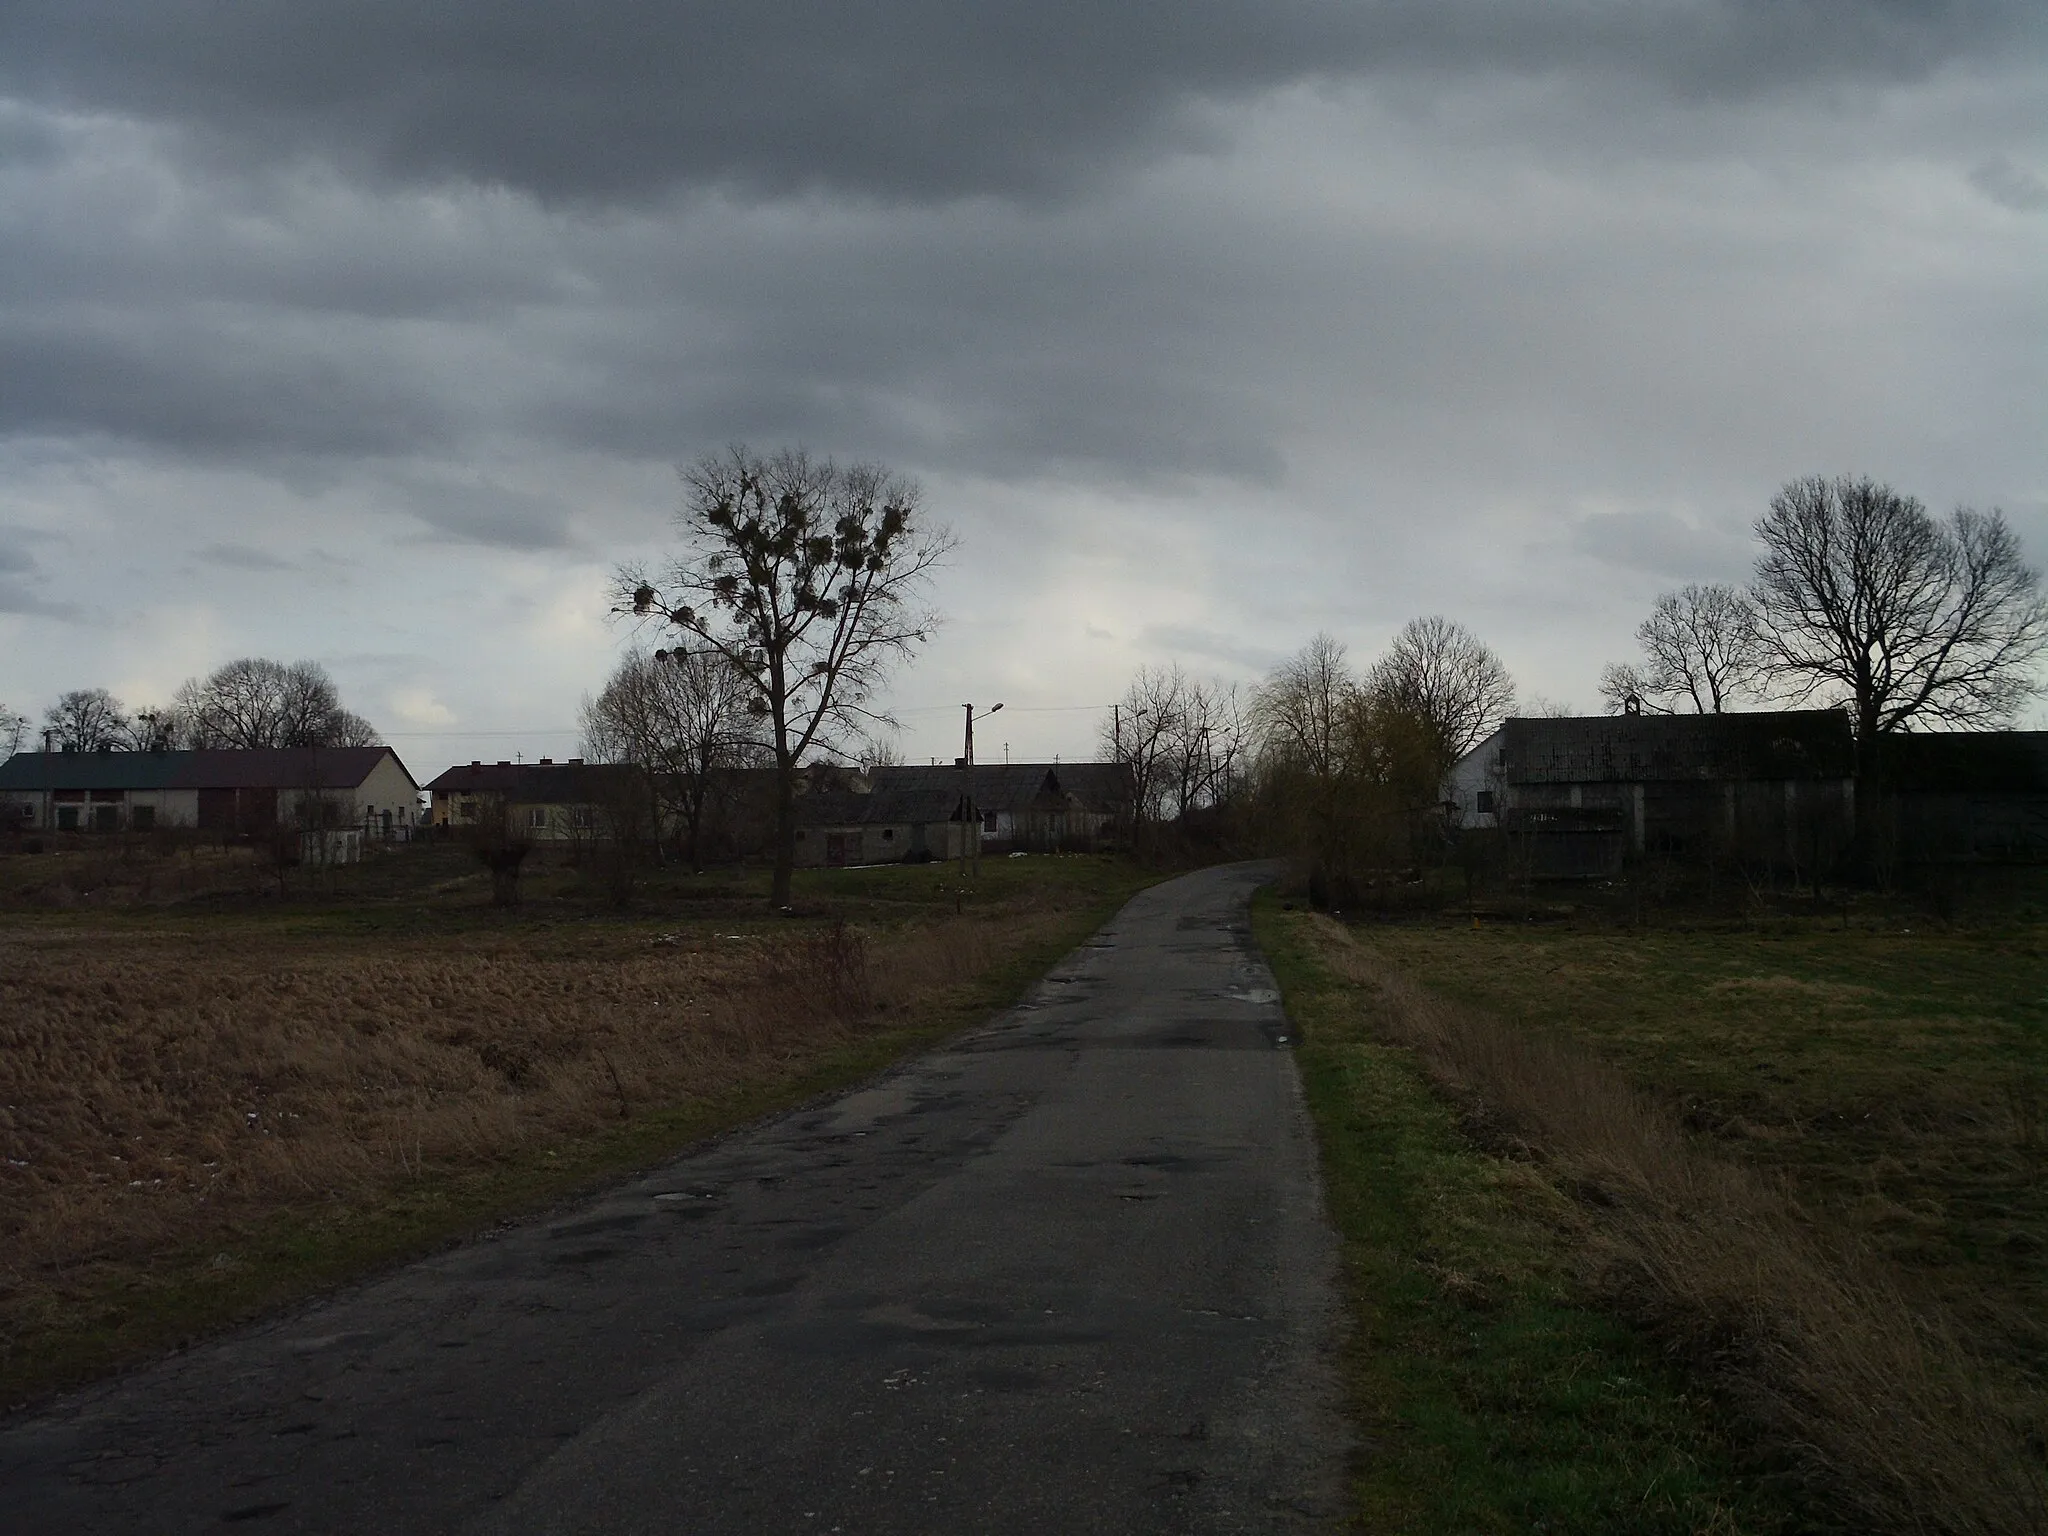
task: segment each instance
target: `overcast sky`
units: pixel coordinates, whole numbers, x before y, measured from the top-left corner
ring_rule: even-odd
[[[35,717],[64,688],[104,685],[138,705],[239,654],[320,659],[424,781],[452,761],[572,752],[577,707],[634,637],[604,612],[611,568],[660,553],[679,494],[674,466],[733,440],[885,462],[915,476],[961,542],[935,593],[948,626],[895,687],[911,760],[956,753],[960,700],[1009,705],[978,739],[982,757],[1088,756],[1100,710],[1148,662],[1247,680],[1324,628],[1366,660],[1408,616],[1449,613],[1501,651],[1527,698],[1598,706],[1594,680],[1662,588],[1747,573],[1750,525],[1787,478],[1864,471],[1945,508],[2003,506],[2037,562],[2048,556],[2048,9],[2037,0],[1216,0],[1212,3],[535,4],[535,0],[12,0],[0,9],[0,700]]]

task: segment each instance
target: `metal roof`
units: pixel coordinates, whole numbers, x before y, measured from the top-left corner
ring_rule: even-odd
[[[359,787],[388,756],[412,784],[414,780],[390,747],[374,747],[81,752],[20,752],[0,765],[0,790],[349,789]]]
[[[1832,709],[1697,715],[1659,715],[1510,719],[1499,733],[1500,772],[1511,783],[1649,782],[1842,778],[1854,774],[1854,742],[1847,715]]]

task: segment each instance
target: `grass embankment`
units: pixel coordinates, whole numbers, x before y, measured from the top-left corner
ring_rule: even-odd
[[[1312,952],[1377,1051],[1392,1048],[1462,1115],[1466,1154],[1531,1191],[1514,1216],[1547,1230],[1571,1289],[1643,1324],[1739,1427],[1748,1466],[1770,1468],[1799,1490],[1804,1521],[1852,1531],[2038,1532],[2048,1528],[2040,1364],[2027,1303],[2041,1277],[2020,1262],[2040,1236],[2039,1122],[2031,1116],[2044,973],[2031,932],[1905,934],[1804,927],[1649,933],[1408,925],[1349,932],[1323,919],[1294,918],[1296,944]]]
[[[1147,877],[1105,859],[991,860],[972,887],[941,865],[800,873],[797,918],[767,916],[764,876],[666,877],[625,914],[597,905],[574,871],[537,870],[522,910],[492,910],[477,866],[420,850],[325,878],[314,900],[240,898],[7,917],[0,932],[0,1292],[0,1407],[121,1363],[663,1158],[703,1137],[860,1078],[1003,1004],[1114,911]]]
[[[1577,1252],[1586,1230],[1576,1205],[1541,1166],[1480,1151],[1411,1048],[1402,1045],[1375,986],[1330,963],[1346,937],[1334,924],[1260,894],[1253,922],[1299,1035],[1298,1060],[1321,1143],[1327,1195],[1342,1243],[1355,1324],[1346,1369],[1363,1443],[1352,1478],[1358,1524],[1371,1531],[1426,1533],[1561,1532],[1726,1533],[1789,1529],[1782,1512],[1736,1477],[1714,1413],[1636,1331],[1590,1302],[1578,1278]]]

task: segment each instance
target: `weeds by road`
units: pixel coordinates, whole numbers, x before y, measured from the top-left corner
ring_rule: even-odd
[[[1145,878],[1105,859],[994,861],[971,889],[941,867],[816,872],[799,884],[800,917],[769,917],[747,876],[672,880],[655,910],[620,915],[575,901],[574,871],[516,915],[491,911],[477,877],[426,861],[370,868],[315,902],[136,906],[12,919],[0,931],[0,1240],[0,1405],[58,1385],[661,1157],[709,1133],[857,1078],[999,1005],[1108,916]]]
[[[1363,1440],[1352,1483],[1362,1529],[1447,1536],[1538,1531],[1677,1533],[1769,1532],[1792,1528],[1787,1511],[1738,1477],[1717,1415],[1642,1335],[1592,1302],[1578,1280],[1576,1252],[1588,1229],[1576,1205],[1536,1163],[1487,1155],[1473,1143],[1413,1052],[1393,1035],[1376,990],[1334,963],[1336,925],[1260,895],[1253,922],[1299,1034],[1298,1060],[1320,1139],[1328,1199],[1342,1240],[1355,1328],[1346,1366]]]
[[[1860,1160],[1983,1203],[2032,1143],[2009,1103],[1989,1094],[1975,1116],[1956,1116],[1969,1082],[2002,1081],[2025,1051],[2030,952],[2023,939],[1948,934],[1914,947],[1859,933],[1671,932],[1640,936],[1406,925],[1355,931],[1306,915],[1289,917],[1289,939],[1320,967],[1322,995],[1344,997],[1374,1050],[1393,1050],[1459,1113],[1467,1154],[1529,1187],[1512,1220],[1479,1215],[1480,1228],[1504,1233],[1539,1211],[1576,1288],[1652,1331],[1740,1428],[1747,1466],[1800,1493],[1801,1520],[1862,1532],[2039,1532],[2048,1528],[2042,1398],[2015,1329],[2004,1242],[1990,1255],[1957,1238],[1902,1244],[1872,1210],[1877,1173],[1854,1202],[1833,1199]],[[1762,1054],[1765,1086],[1737,1096],[1733,1085]],[[2025,1227],[2025,1205],[2000,1204],[2001,1217]]]

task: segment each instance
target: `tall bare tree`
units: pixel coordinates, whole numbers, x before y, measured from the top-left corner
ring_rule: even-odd
[[[589,756],[600,761],[635,765],[643,770],[651,803],[674,813],[683,824],[687,856],[693,868],[702,868],[702,835],[707,811],[721,780],[763,755],[761,720],[746,709],[755,692],[753,681],[714,650],[678,648],[647,653],[634,652],[624,657],[599,696],[584,703],[581,722]]]
[[[924,523],[917,486],[876,465],[839,466],[791,450],[764,457],[738,445],[682,471],[687,491],[677,520],[684,548],[659,572],[628,566],[616,575],[620,610],[663,620],[715,652],[750,681],[749,708],[764,721],[777,772],[776,847],[771,903],[788,905],[794,860],[796,774],[813,750],[841,752],[883,717],[874,698],[890,666],[912,655],[934,633],[939,617],[921,604],[932,573],[954,545],[948,532]]]
[[[1918,500],[1868,478],[1844,476],[1791,481],[1774,498],[1755,530],[1762,544],[1753,587],[1765,660],[1773,678],[1795,698],[1837,702],[1852,710],[1867,772],[1879,737],[1925,721],[1982,727],[2006,723],[2041,689],[2034,668],[2048,642],[2048,608],[2040,597],[2038,575],[2022,558],[2020,543],[1999,513],[1959,508],[1942,524]]]
[[[179,687],[174,700],[178,735],[191,746],[245,749],[378,745],[378,736],[370,723],[342,706],[336,686],[323,667],[311,660],[287,664],[264,658],[242,658],[224,665],[204,679],[191,679]]]
[[[103,687],[67,691],[45,713],[45,725],[60,746],[85,752],[122,748],[128,745],[131,724],[127,711],[118,699]]]
[[[1180,688],[1178,706],[1172,715],[1172,735],[1166,760],[1175,817],[1184,818],[1192,811],[1224,805],[1234,797],[1246,773],[1252,731],[1247,700],[1238,685],[1200,678],[1185,680]]]
[[[1150,826],[1187,817],[1190,812],[1223,804],[1235,793],[1245,774],[1251,734],[1248,708],[1240,690],[1219,680],[1190,678],[1176,665],[1141,668],[1101,728],[1101,747],[1108,759],[1122,766],[1132,798],[1133,840],[1143,844]]]
[[[1133,845],[1142,853],[1148,845],[1149,828],[1164,818],[1171,791],[1170,759],[1182,732],[1186,680],[1178,665],[1165,668],[1142,667],[1101,727],[1101,747],[1110,761],[1122,769],[1130,804]]]
[[[1318,633],[1299,653],[1276,666],[1253,696],[1251,714],[1265,757],[1285,759],[1321,782],[1333,780],[1341,769],[1345,713],[1359,685],[1347,662],[1345,647],[1326,633]]]
[[[1439,615],[1410,620],[1397,634],[1388,651],[1371,667],[1365,681],[1365,690],[1392,712],[1424,722],[1433,736],[1439,775],[1498,727],[1514,708],[1515,693],[1513,681],[1503,661],[1463,625]]]
[[[1639,664],[1611,665],[1603,670],[1600,687],[1611,713],[1623,711],[1632,697],[1652,712],[1672,713],[1688,705],[1694,713],[1721,713],[1733,698],[1753,690],[1765,675],[1765,658],[1755,604],[1748,593],[1724,584],[1693,584],[1662,594],[1635,633],[1644,657]]]

